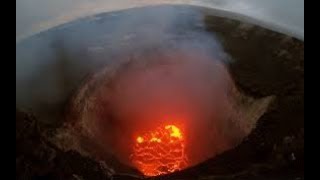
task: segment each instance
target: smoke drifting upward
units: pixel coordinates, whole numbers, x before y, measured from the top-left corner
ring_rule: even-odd
[[[177,40],[165,47],[160,47],[141,53],[136,53],[120,63],[111,65],[93,76],[83,86],[73,101],[68,119],[78,121],[83,132],[75,132],[89,138],[97,144],[97,148],[103,152],[113,154],[121,161],[129,165],[133,165],[130,159],[136,138],[139,133],[147,132],[160,126],[173,124],[184,130],[187,154],[189,166],[197,164],[238,144],[246,134],[245,130],[240,128],[239,122],[231,122],[230,118],[234,115],[232,94],[234,90],[234,85],[227,69],[227,56],[214,38],[205,33],[199,33],[191,36],[197,40],[189,39]],[[154,39],[150,42],[158,42],[163,39]],[[89,147],[82,144],[80,139],[81,147]]]
[[[219,59],[225,59],[218,57],[222,54],[215,54],[220,47],[214,39],[213,35],[205,32],[203,21],[203,14],[199,9],[187,6],[160,6],[158,7],[151,7],[131,9],[117,12],[105,13],[71,22],[29,38],[17,45],[16,52],[16,84],[17,88],[16,95],[16,103],[19,108],[28,109],[32,109],[37,117],[46,122],[54,122],[61,117],[62,106],[84,78],[89,74],[97,72],[106,66],[111,67],[115,67],[120,66],[127,61],[128,57],[140,57],[146,54],[155,53],[168,49],[174,50],[183,47],[191,49],[196,48],[211,53]]]
[[[65,118],[66,124],[57,135],[56,143],[67,149],[75,149],[82,152],[105,157],[111,154],[128,165],[133,165],[129,158],[138,133],[143,133],[164,124],[174,124],[179,126],[185,134],[186,150],[190,166],[198,163],[235,146],[251,131],[256,121],[265,110],[269,101],[259,102],[251,101],[251,105],[258,108],[251,117],[243,116],[246,112],[239,108],[238,93],[228,72],[227,67],[230,60],[219,42],[212,33],[206,33],[203,22],[203,15],[200,10],[189,7],[180,7],[162,6],[128,10],[121,12],[100,15],[61,26],[39,36],[32,41],[32,54],[28,53],[29,47],[27,43],[18,48],[17,75],[17,104],[31,107],[37,115],[44,114],[44,118],[52,117],[52,111],[56,114],[62,114],[57,107],[62,104],[87,74],[91,75],[79,88],[73,96]],[[63,70],[61,74],[54,69]],[[51,111],[45,110],[43,104]]]

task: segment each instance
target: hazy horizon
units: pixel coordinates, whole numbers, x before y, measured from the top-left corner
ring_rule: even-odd
[[[16,42],[19,42],[20,40],[29,36],[53,27],[83,17],[93,15],[104,12],[108,12],[135,7],[139,7],[151,5],[170,4],[179,4],[194,5],[225,10],[252,17],[258,20],[262,20],[285,29],[290,29],[292,33],[303,39],[304,35],[304,0],[284,0],[280,1],[274,0],[265,1],[259,0],[244,0],[240,1],[236,0],[160,0],[153,1],[141,0],[111,0],[107,1],[103,0],[95,0],[91,1],[83,0],[68,0],[70,1],[58,0],[53,1],[45,0],[16,0]]]

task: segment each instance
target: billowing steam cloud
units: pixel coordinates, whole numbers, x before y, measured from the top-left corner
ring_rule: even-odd
[[[146,130],[164,122],[182,124],[188,137],[188,155],[193,165],[235,146],[251,131],[256,121],[266,109],[271,99],[267,98],[256,101],[242,96],[236,89],[227,69],[230,59],[215,36],[205,31],[201,12],[192,8],[172,7],[167,6],[125,11],[121,13],[106,14],[62,26],[43,35],[43,39],[39,38],[29,42],[33,45],[34,52],[29,52],[30,48],[25,44],[21,45],[19,58],[33,59],[33,70],[28,68],[29,72],[41,69],[42,73],[31,73],[17,74],[17,80],[21,81],[19,87],[17,104],[32,107],[40,117],[47,118],[52,115],[49,111],[43,108],[44,103],[52,110],[59,114],[57,106],[64,103],[71,92],[75,92],[66,112],[66,125],[57,135],[57,143],[62,147],[104,157],[110,154],[114,155],[120,160],[130,165],[129,157],[132,145],[132,138],[136,132]],[[79,84],[87,74],[91,74],[77,91],[73,91]],[[25,74],[30,75],[26,82]],[[29,57],[22,55],[33,53]],[[242,102],[238,102],[240,96]],[[23,68],[22,63],[19,68]]]
[[[105,66],[116,66],[123,63],[132,57],[141,55],[149,52],[154,53],[164,48],[171,49],[184,46],[199,46],[208,53],[216,52],[219,47],[213,36],[203,31],[202,13],[189,7],[185,8],[171,7],[159,7],[135,9],[99,15],[60,26],[51,30],[30,38],[23,42],[17,45],[16,62],[16,73],[17,99],[16,103],[18,107],[33,110],[39,118],[49,121],[55,121],[54,119],[61,117],[62,106],[79,84],[89,73],[93,73]],[[223,56],[223,54],[213,54],[219,59],[224,59],[217,56]]]

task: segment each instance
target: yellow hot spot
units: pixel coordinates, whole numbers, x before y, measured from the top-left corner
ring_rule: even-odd
[[[175,137],[181,139],[182,137],[182,135],[179,129],[180,128],[175,127],[177,126],[172,125],[168,125],[164,128],[166,129],[170,129],[171,131],[170,136]]]

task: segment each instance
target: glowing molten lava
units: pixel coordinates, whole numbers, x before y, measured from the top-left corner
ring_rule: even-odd
[[[188,162],[187,157],[185,153],[185,141],[184,136],[180,129],[174,125],[167,125],[165,126],[161,126],[154,130],[139,136],[135,139],[135,144],[133,149],[133,153],[130,158],[133,163],[144,175],[149,176],[155,176],[163,174],[171,173],[175,171],[180,170],[186,167]]]

